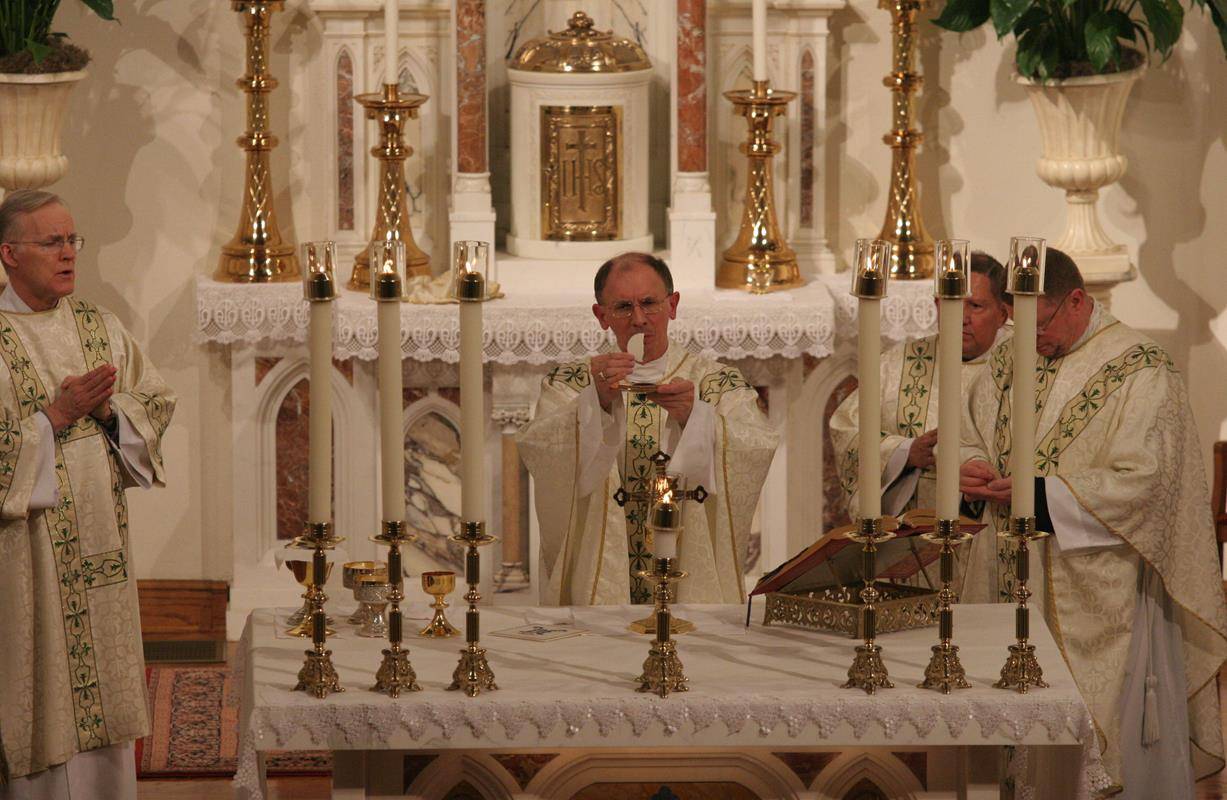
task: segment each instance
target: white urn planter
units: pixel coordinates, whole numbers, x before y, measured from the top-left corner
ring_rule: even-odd
[[[1109,285],[1134,278],[1136,271],[1125,246],[1114,242],[1101,227],[1097,210],[1098,190],[1119,180],[1126,171],[1127,159],[1118,151],[1118,137],[1127,98],[1135,82],[1145,71],[1145,64],[1130,71],[1039,82],[1016,75],[1016,80],[1026,88],[1037,116],[1043,145],[1043,155],[1037,165],[1037,174],[1047,184],[1065,190],[1067,206],[1066,228],[1052,245],[1067,253],[1075,260],[1088,283],[1097,286]]]
[[[7,190],[40,188],[55,182],[67,172],[68,159],[61,152],[61,136],[62,124],[72,89],[87,73],[78,71],[29,75],[0,73],[0,186]]]

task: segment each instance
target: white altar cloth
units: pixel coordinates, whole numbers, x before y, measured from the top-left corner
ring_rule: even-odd
[[[947,695],[917,688],[936,636],[935,627],[889,634],[879,639],[894,688],[872,695],[841,688],[856,642],[840,636],[793,628],[761,626],[761,602],[751,628],[744,628],[744,608],[736,606],[680,606],[678,614],[696,623],[699,630],[677,638],[691,691],[663,698],[634,691],[650,638],[625,631],[627,622],[644,616],[646,607],[482,608],[483,643],[500,689],[471,698],[445,689],[456,665],[463,637],[439,641],[410,636],[406,643],[422,689],[394,699],[369,691],[385,642],[351,636],[332,644],[332,657],[345,691],[319,700],[292,689],[309,643],[276,637],[271,609],[256,610],[248,619],[237,657],[242,675],[239,767],[234,781],[238,798],[262,797],[258,751],[306,749],[359,750],[456,750],[532,748],[846,746],[1024,746],[1014,763],[1024,765],[1035,747],[1080,745],[1081,780],[1062,797],[1087,797],[1091,786],[1104,784],[1091,717],[1046,627],[1033,615],[1031,632],[1048,687],[1021,694],[992,688],[1013,638],[1013,605],[958,606],[955,617],[955,639],[972,688]],[[491,632],[524,624],[572,618],[591,633],[547,643],[494,636]]]
[[[837,340],[855,334],[856,301],[849,293],[849,276],[844,274],[819,277],[801,288],[758,297],[736,290],[685,291],[669,335],[673,341],[707,357],[724,361],[751,358],[826,356],[832,354]],[[485,304],[484,360],[505,365],[526,363],[537,365],[584,359],[613,342],[610,333],[601,329],[591,313],[591,294],[550,294],[547,286],[534,295],[514,294]],[[226,345],[303,343],[306,339],[308,308],[299,283],[261,284],[224,283],[200,275],[196,287],[199,341]],[[458,315],[454,304],[405,304],[402,309],[402,350],[405,359],[454,363],[458,358]],[[937,322],[930,281],[894,281],[883,307],[883,337],[887,344],[933,333]],[[374,360],[377,340],[374,304],[365,293],[343,290],[335,304],[334,357]]]

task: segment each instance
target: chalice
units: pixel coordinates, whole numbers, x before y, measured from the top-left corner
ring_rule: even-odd
[[[385,573],[381,575],[367,575],[359,577],[354,592],[357,599],[366,607],[370,609],[370,615],[356,635],[368,638],[384,638],[388,632],[387,620],[384,611],[388,603],[391,586]]]
[[[343,586],[347,589],[354,591],[356,600],[358,595],[359,581],[367,576],[386,582],[388,578],[387,567],[385,563],[376,561],[357,561],[344,563],[343,568]],[[351,625],[364,626],[372,619],[373,609],[370,605],[359,600],[359,605],[357,609],[346,621]]]
[[[308,600],[301,609],[287,620],[293,625],[285,632],[290,635],[306,638],[312,638],[312,629],[310,601]],[[303,598],[309,598],[313,584],[312,561],[294,560],[288,560],[284,563],[292,573],[299,584],[308,589]],[[327,562],[325,569],[325,583],[332,570],[333,562]],[[335,634],[335,630],[326,627],[326,634],[330,636]],[[326,626],[334,621],[330,618],[326,618]]]
[[[419,631],[419,635],[424,637],[447,638],[458,634],[459,630],[450,624],[445,616],[444,610],[448,605],[443,598],[455,589],[455,573],[450,571],[433,571],[421,573],[421,582],[423,591],[434,598],[434,616],[428,625]]]

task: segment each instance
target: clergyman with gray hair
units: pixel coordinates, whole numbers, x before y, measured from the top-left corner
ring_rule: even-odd
[[[162,443],[176,398],[114,314],[76,296],[77,258],[85,244],[64,201],[49,192],[19,189],[0,202],[0,256],[9,282],[0,296],[0,563],[5,569],[0,598],[0,800],[107,798],[136,798],[134,741],[150,732],[135,578],[131,571],[125,488],[164,485]]]

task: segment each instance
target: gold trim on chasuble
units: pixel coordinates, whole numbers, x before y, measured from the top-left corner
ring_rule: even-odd
[[[1130,346],[1120,355],[1108,361],[1084,383],[1083,388],[1067,402],[1037,448],[1036,457],[1037,476],[1044,477],[1056,474],[1061,454],[1085,429],[1104,406],[1108,398],[1123,386],[1128,377],[1144,369],[1165,367],[1170,370],[1176,369],[1169,356],[1158,345],[1142,343]],[[1011,436],[1009,420],[1012,379],[1012,353],[1008,347],[1001,347],[991,360],[992,374],[1001,396],[995,432],[998,472],[1004,476],[1008,474]],[[1012,602],[1015,585],[1015,570],[1014,547],[1007,539],[997,539],[999,602]],[[1053,359],[1041,357],[1037,363],[1036,414],[1040,415],[1052,388],[1053,380],[1064,360],[1063,356]],[[1009,523],[1009,506],[992,504],[996,530],[1007,530]]]
[[[936,337],[928,337],[907,342],[904,347],[897,406],[896,423],[898,434],[910,438],[918,437],[925,432],[935,370]]]
[[[98,684],[98,673],[86,592],[91,589],[127,580],[126,548],[127,536],[126,508],[117,473],[112,463],[112,491],[116,502],[117,524],[122,544],[120,549],[95,555],[82,555],[70,480],[63,456],[63,444],[104,433],[91,418],[79,421],[56,435],[55,450],[56,458],[55,469],[60,499],[56,506],[43,512],[56,565],[64,624],[68,665],[79,746],[83,751],[106,746],[109,742]],[[5,315],[0,312],[0,352],[9,370],[22,419],[41,411],[50,401],[25,347]],[[81,341],[87,371],[110,361],[110,344],[96,307],[81,301],[69,300]],[[12,436],[2,436],[0,446],[9,449]]]

